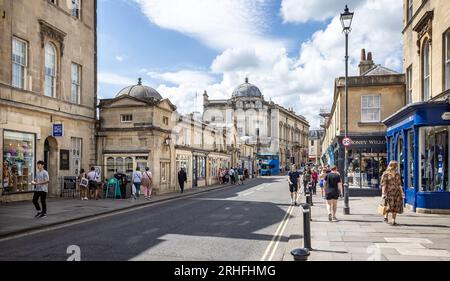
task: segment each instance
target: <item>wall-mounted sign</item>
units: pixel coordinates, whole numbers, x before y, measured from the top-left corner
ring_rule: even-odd
[[[445,112],[444,114],[443,112],[442,119],[445,120],[450,120],[450,112]]]
[[[55,137],[63,137],[64,134],[63,133],[64,129],[63,131],[63,124],[53,124],[52,136]]]

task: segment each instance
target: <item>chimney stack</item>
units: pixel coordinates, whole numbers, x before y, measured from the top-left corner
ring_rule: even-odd
[[[373,59],[372,52],[368,52],[367,57],[366,56],[366,51],[367,50],[363,49],[361,51],[361,61],[359,65],[360,73],[360,75],[362,75],[374,67],[375,65],[373,61]]]

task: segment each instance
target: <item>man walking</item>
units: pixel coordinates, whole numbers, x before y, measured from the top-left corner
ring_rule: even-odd
[[[330,173],[326,177],[326,196],[327,204],[328,218],[330,222],[333,221],[337,222],[336,214],[337,210],[337,202],[339,198],[342,193],[342,183],[340,174],[337,171],[337,167],[333,166]]]
[[[184,185],[187,181],[187,175],[184,169],[185,168],[181,168],[179,172],[178,173],[178,181],[181,191],[182,194],[184,191]]]
[[[87,174],[87,178],[89,181],[89,186],[90,196],[88,196],[92,199],[98,200],[98,192],[97,192],[99,181],[99,176],[95,169],[96,168],[92,166],[89,173]]]
[[[292,165],[292,168],[290,172],[289,170],[288,177],[289,187],[291,195],[291,204],[297,206],[298,188],[298,183],[300,175],[296,168],[296,165]]]
[[[242,167],[240,165],[237,170],[238,172],[238,185],[243,185],[244,183],[244,171]]]
[[[311,181],[312,177],[311,169],[312,168],[308,167],[303,176],[304,193],[306,195],[308,187],[308,185]],[[311,190],[308,191],[311,192]]]
[[[142,180],[142,174],[140,170],[140,168],[138,165],[135,172],[133,172],[132,176],[133,184],[135,188],[135,194],[133,194],[133,196],[135,200],[140,198],[140,188]]]
[[[37,164],[38,171],[37,171],[35,179],[32,183],[34,186],[34,190],[33,203],[37,211],[35,218],[45,218],[47,212],[46,199],[48,191],[49,175],[47,171],[44,168],[45,163],[42,161],[38,161]],[[39,197],[41,202],[42,209],[38,202]]]

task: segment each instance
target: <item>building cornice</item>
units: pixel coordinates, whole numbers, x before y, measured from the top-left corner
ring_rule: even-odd
[[[411,26],[415,19],[419,14],[422,10],[424,6],[428,3],[428,0],[423,0],[421,4],[414,14],[410,21],[408,22],[402,31],[402,33],[403,35],[410,26]]]

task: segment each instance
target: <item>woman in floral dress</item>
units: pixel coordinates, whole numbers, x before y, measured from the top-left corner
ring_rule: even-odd
[[[381,180],[382,191],[385,209],[384,221],[388,224],[388,214],[391,213],[392,215],[392,225],[397,225],[396,220],[396,216],[403,213],[403,200],[405,197],[401,181],[401,177],[397,170],[398,168],[398,161],[391,161],[387,169],[383,174]]]

